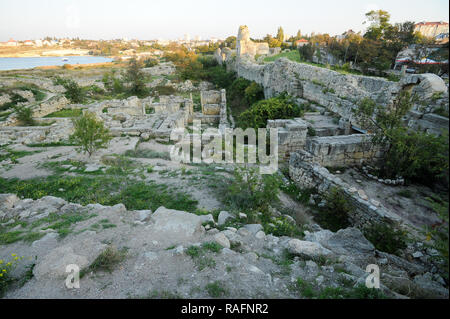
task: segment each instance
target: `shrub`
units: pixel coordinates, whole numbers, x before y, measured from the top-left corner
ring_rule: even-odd
[[[224,296],[227,295],[227,290],[221,286],[223,285],[218,281],[216,281],[216,282],[208,284],[205,288],[209,295],[214,298],[219,298]]]
[[[407,237],[405,232],[394,227],[392,225],[386,224],[377,223],[365,228],[363,232],[365,236],[376,248],[378,250],[392,254],[398,254],[400,250],[405,249]]]
[[[427,240],[433,240],[433,248],[439,251],[440,255],[437,258],[439,262],[438,263],[442,275],[448,284],[449,278],[448,274],[449,266],[449,230],[448,226],[449,216],[449,205],[448,201],[445,197],[439,198],[438,196],[434,196],[431,198],[427,198],[431,205],[434,211],[438,214],[440,219],[440,223],[434,225],[431,229],[427,229]]]
[[[314,219],[318,222],[320,226],[328,229],[334,232],[351,226],[351,223],[349,221],[349,215],[354,209],[345,196],[342,190],[337,188],[332,188],[329,192],[325,197],[325,201],[326,203],[324,207],[320,207]]]
[[[436,182],[440,182],[448,188],[449,162],[448,154],[449,150],[448,131],[443,131],[441,136],[437,136],[416,130],[411,130],[403,124],[403,117],[412,107],[410,92],[402,91],[392,107],[388,108],[376,104],[373,100],[365,99],[361,102],[359,107],[355,114],[364,128],[373,133],[372,138],[373,143],[385,149],[383,161],[380,161],[380,173],[382,178],[394,178],[397,176],[402,176],[411,181],[415,181],[430,185]]]
[[[136,59],[132,58],[129,63],[127,70],[124,75],[124,80],[129,86],[130,93],[138,96],[139,97],[144,97],[148,93],[145,85],[144,78],[144,74],[141,69],[141,67]]]
[[[277,97],[261,101],[255,104],[249,109],[239,115],[238,120],[242,128],[252,127],[253,128],[262,128],[267,126],[267,120],[276,119],[288,119],[296,117],[300,117],[305,113],[302,107],[296,105],[291,97],[286,94],[282,94]]]
[[[264,232],[268,234],[271,234],[278,237],[285,236],[294,237],[301,236],[302,234],[298,229],[295,224],[292,224],[287,218],[282,216],[283,217],[278,217],[275,219],[270,221],[272,222],[264,225]]]
[[[27,107],[23,106],[19,107],[20,106],[16,106],[15,109],[16,114],[18,121],[25,125],[31,126],[35,124],[33,117],[33,112],[31,108],[32,107]]]
[[[240,167],[236,167],[234,173],[234,179],[226,191],[225,198],[225,202],[232,207],[245,210],[261,210],[265,211],[268,209],[268,205],[277,201],[281,181],[278,175],[260,175],[258,172],[258,168]]]
[[[56,77],[53,82],[58,85],[62,85],[66,90],[65,95],[67,99],[74,103],[83,103],[85,99],[85,94],[81,87],[73,80]]]
[[[244,104],[248,106],[247,100],[245,98],[245,90],[249,87],[251,83],[249,80],[242,78],[236,78],[232,83],[228,90],[228,102],[231,103],[231,106],[240,106],[240,104]]]
[[[204,80],[206,80],[213,83],[218,88],[225,88],[228,90],[236,78],[236,74],[232,72],[227,72],[225,68],[226,67],[220,66],[206,67],[206,65],[203,66],[204,70],[204,74],[202,78]]]
[[[0,298],[2,297],[14,279],[11,277],[11,273],[14,268],[15,268],[17,264],[24,257],[20,257],[15,254],[11,254],[12,259],[9,261],[5,261],[7,260],[0,259]]]
[[[119,250],[114,247],[109,246],[96,258],[88,268],[80,272],[80,277],[82,277],[88,272],[105,271],[111,273],[114,269],[118,263],[122,262],[125,258],[126,254],[126,250]]]
[[[316,130],[312,127],[309,126],[307,129],[307,136],[313,137],[317,135]]]
[[[82,116],[73,120],[74,128],[75,130],[71,138],[77,144],[81,145],[81,150],[89,154],[89,157],[98,149],[106,146],[112,138],[107,128],[105,128],[103,123],[101,120],[97,120],[95,114],[87,112]]]
[[[248,104],[248,105],[252,105],[257,102],[264,99],[264,91],[262,87],[258,84],[255,82],[251,82],[251,83],[245,90],[245,98]]]
[[[157,86],[153,88],[153,95],[155,95],[157,91],[158,93],[158,95],[172,95],[176,93],[176,89],[171,86]]]
[[[144,61],[144,65],[146,68],[153,67],[159,64],[159,61],[157,59],[149,58],[145,60]]]

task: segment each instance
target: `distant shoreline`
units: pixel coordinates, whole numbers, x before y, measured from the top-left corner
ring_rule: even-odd
[[[64,49],[60,50],[56,49],[54,50],[48,49],[44,50],[39,50],[26,51],[10,52],[3,52],[0,49],[0,58],[26,58],[49,57],[53,57],[76,56],[94,56],[89,54],[89,50],[75,49]]]

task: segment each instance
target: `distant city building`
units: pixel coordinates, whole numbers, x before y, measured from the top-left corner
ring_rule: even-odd
[[[441,22],[421,22],[416,24],[414,30],[415,32],[419,32],[423,35],[427,37],[435,37],[443,33],[449,33],[449,24],[446,22],[439,21]]]
[[[301,47],[305,45],[309,44],[309,41],[305,39],[302,38],[302,39],[295,41],[295,43],[297,47]]]
[[[34,46],[35,45],[34,42],[30,40],[27,40],[23,42],[23,45],[26,46]]]
[[[7,46],[18,46],[18,42],[15,40],[11,38],[10,39],[7,43]]]

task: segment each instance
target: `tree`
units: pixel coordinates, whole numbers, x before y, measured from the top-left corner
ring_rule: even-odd
[[[85,99],[85,93],[81,87],[74,80],[57,77],[54,78],[54,83],[57,85],[61,85],[65,88],[66,92],[65,93],[65,97],[74,103],[83,103]]]
[[[265,38],[263,40],[268,43],[270,48],[281,47],[282,44],[283,43],[276,38],[273,38],[271,35],[267,34]]]
[[[380,162],[380,173],[383,177],[392,178],[397,175],[413,181],[417,181],[427,184],[438,181],[443,181],[443,184],[448,185],[449,151],[448,132],[438,136],[419,131],[413,131],[408,129],[403,123],[403,118],[412,106],[410,93],[406,91],[402,91],[399,95],[393,106],[389,108],[378,105],[372,100],[368,99],[363,100],[355,114],[363,128],[368,130],[372,135],[371,140],[373,144],[381,146],[384,150],[383,161]]]
[[[98,149],[106,146],[112,138],[107,128],[105,128],[103,122],[97,119],[94,113],[86,112],[80,117],[73,120],[74,132],[71,137],[72,140],[81,146],[81,150],[86,153],[88,153],[89,157]]]
[[[278,30],[277,34],[276,39],[282,43],[284,42],[284,31],[282,27],[280,26],[278,29]]]
[[[236,49],[236,44],[237,38],[235,36],[231,36],[227,38],[226,38],[224,42],[224,46],[229,48],[232,49]]]
[[[138,96],[143,96],[147,91],[144,80],[144,74],[141,69],[141,67],[136,59],[137,58],[132,58],[129,63],[128,69],[127,70],[124,76],[124,80],[130,84],[130,91],[132,94],[136,94]]]
[[[380,10],[373,10],[365,14],[368,20],[372,24],[368,28],[364,36],[367,38],[374,40],[381,40],[385,33],[392,29],[392,25],[389,22],[390,18],[390,14],[386,11]]]
[[[314,53],[314,49],[311,44],[309,44],[299,47],[300,59],[304,61],[311,62],[313,58]]]

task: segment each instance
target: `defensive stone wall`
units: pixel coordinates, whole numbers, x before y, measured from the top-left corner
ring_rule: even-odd
[[[296,151],[303,149],[305,147],[307,136],[307,123],[303,120],[299,118],[283,120],[268,120],[267,124],[267,128],[278,128],[278,149],[279,159],[281,160],[289,158],[290,153]]]
[[[382,150],[371,142],[370,135],[362,134],[356,134],[354,135],[347,135],[319,137],[308,138],[306,141],[305,150],[311,154],[315,163],[328,167],[355,166],[359,166],[366,162],[376,160],[381,158],[383,154]]]
[[[400,222],[399,217],[393,214],[380,205],[378,201],[368,198],[364,191],[353,188],[339,178],[329,173],[327,169],[316,163],[312,155],[305,151],[299,151],[291,154],[289,165],[289,174],[294,183],[301,188],[315,188],[321,194],[327,194],[331,188],[335,187],[341,189],[346,197],[355,209],[349,216],[351,223],[358,228],[364,228],[372,224],[381,223],[395,223]]]

